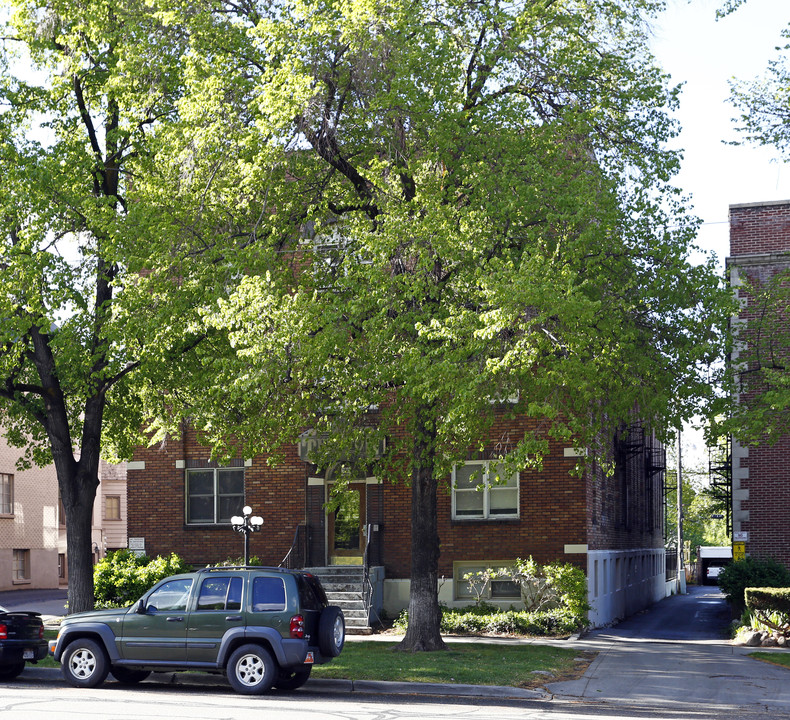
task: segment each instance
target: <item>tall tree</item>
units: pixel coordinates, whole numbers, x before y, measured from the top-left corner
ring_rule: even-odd
[[[91,530],[100,456],[128,456],[143,427],[144,413],[136,387],[158,381],[171,355],[181,356],[203,338],[190,333],[189,310],[210,291],[191,282],[182,272],[190,243],[164,246],[160,228],[167,221],[134,198],[133,185],[153,170],[157,146],[156,128],[174,119],[180,90],[181,59],[188,46],[182,29],[156,16],[143,1],[127,0],[92,2],[19,0],[4,10],[0,78],[0,337],[0,426],[13,445],[25,448],[21,464],[54,462],[66,521],[70,612],[93,607]],[[170,278],[184,276],[184,283],[173,283]],[[143,373],[147,365],[157,374]]]
[[[693,266],[688,259],[697,225],[670,182],[679,158],[664,147],[676,129],[667,116],[677,97],[647,52],[645,20],[662,5],[651,0],[529,0],[525,2],[321,0],[261,1],[193,6],[182,113],[191,130],[169,134],[170,177],[184,184],[203,177],[206,205],[258,208],[254,225],[237,228],[245,249],[230,298],[203,306],[205,329],[231,345],[214,344],[197,371],[173,374],[171,391],[153,425],[162,433],[175,430],[185,413],[220,452],[231,437],[249,452],[274,451],[310,426],[328,437],[314,460],[326,468],[350,460],[377,464],[380,475],[411,484],[412,499],[410,624],[402,648],[427,651],[444,646],[439,634],[437,490],[454,463],[487,444],[497,400],[517,399],[511,410],[534,418],[534,428],[522,437],[504,436],[499,444],[500,471],[538,465],[551,436],[591,447],[636,411],[653,428],[678,427],[708,390],[704,370],[715,356],[730,301],[711,263]],[[383,435],[390,440],[383,458],[358,453]],[[226,159],[230,147],[239,149],[238,161]],[[153,183],[139,193],[162,194]]]

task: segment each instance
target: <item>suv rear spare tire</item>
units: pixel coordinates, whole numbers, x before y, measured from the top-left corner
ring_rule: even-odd
[[[345,628],[344,617],[341,609],[337,606],[330,606],[323,608],[319,619],[318,632],[319,648],[322,654],[328,657],[336,657],[341,653],[345,639]]]

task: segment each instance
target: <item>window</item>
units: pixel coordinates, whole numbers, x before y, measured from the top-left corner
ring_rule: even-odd
[[[152,611],[182,611],[186,609],[192,584],[192,579],[179,579],[166,582],[158,587],[147,600],[147,606]]]
[[[10,474],[0,473],[0,514],[12,515],[14,511],[13,484],[14,476]]]
[[[258,577],[253,580],[252,599],[252,608],[254,612],[271,611],[281,611],[285,609],[285,587],[282,579],[278,577]]]
[[[187,524],[213,524],[229,522],[232,516],[241,515],[244,502],[244,469],[219,468],[215,469],[186,470]]]
[[[242,577],[236,577],[212,577],[205,579],[201,587],[198,599],[197,610],[241,610]]]
[[[514,472],[511,476],[497,478],[494,464],[489,461],[478,461],[455,467],[453,471],[452,511],[454,519],[488,519],[515,518],[519,516],[519,474]]]
[[[479,599],[490,600],[512,600],[521,598],[520,585],[513,581],[508,574],[491,578],[485,585],[480,578],[468,577],[476,573],[481,573],[488,569],[499,570],[506,570],[514,564],[512,563],[497,561],[492,563],[466,562],[460,562],[454,563],[454,575],[453,582],[455,599],[462,600],[472,599],[477,601],[479,593]]]
[[[13,581],[26,581],[30,579],[30,551],[27,549],[13,549]]]
[[[109,495],[105,497],[105,520],[121,520],[121,498],[117,495]]]

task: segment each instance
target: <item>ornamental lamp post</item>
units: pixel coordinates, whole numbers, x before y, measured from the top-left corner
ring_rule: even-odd
[[[249,534],[260,530],[264,522],[262,517],[258,516],[252,516],[252,509],[249,505],[242,508],[243,516],[233,516],[230,521],[234,530],[244,534],[244,564],[246,567],[249,563]]]

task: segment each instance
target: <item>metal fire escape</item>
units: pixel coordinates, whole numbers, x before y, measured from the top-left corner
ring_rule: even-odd
[[[709,475],[711,492],[716,501],[723,505],[725,511],[727,534],[732,535],[732,447],[731,436],[727,434],[726,438],[720,438],[718,443],[714,446],[709,447]]]

